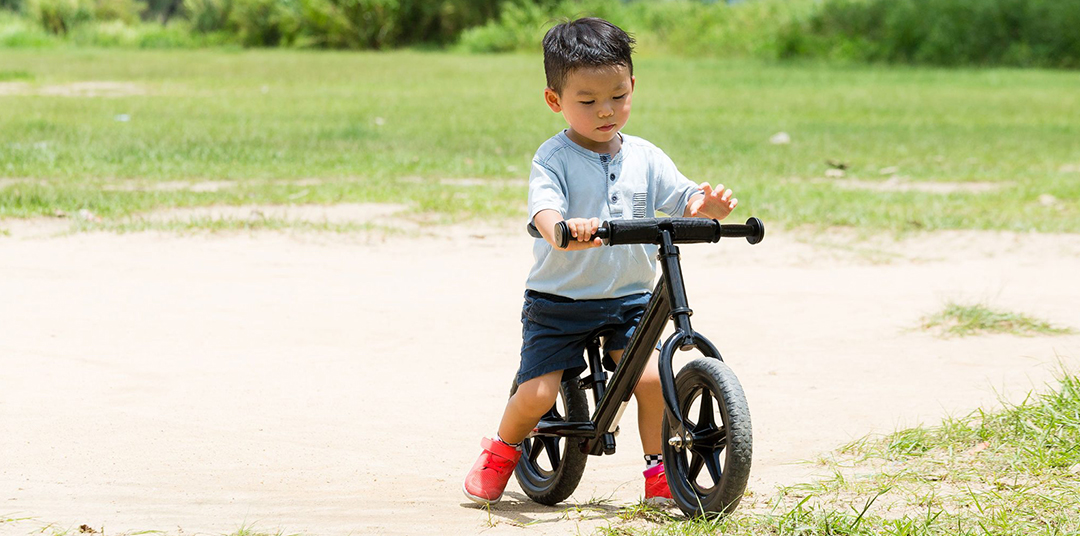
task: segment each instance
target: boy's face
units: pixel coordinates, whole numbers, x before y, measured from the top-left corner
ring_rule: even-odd
[[[602,153],[612,153],[619,148],[618,133],[628,121],[631,108],[631,101],[635,80],[626,66],[616,65],[596,68],[580,68],[569,73],[561,95],[549,88],[545,89],[545,101],[555,113],[561,112],[571,128],[568,134],[572,141],[588,149]]]

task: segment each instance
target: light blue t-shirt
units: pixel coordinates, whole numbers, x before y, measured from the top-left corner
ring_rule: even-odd
[[[541,210],[554,209],[567,218],[599,218],[601,222],[614,219],[651,218],[657,210],[680,218],[691,196],[699,191],[696,185],[680,173],[670,158],[654,145],[640,138],[623,134],[621,150],[613,156],[590,151],[572,142],[564,131],[546,141],[537,151],[532,161],[528,200],[530,220]],[[535,262],[526,283],[528,289],[580,300],[621,297],[651,291],[655,279],[657,246],[644,244],[609,246],[570,252],[554,248],[543,239],[536,239],[533,247]]]

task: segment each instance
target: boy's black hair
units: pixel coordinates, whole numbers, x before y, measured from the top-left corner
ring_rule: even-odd
[[[543,40],[545,74],[548,87],[561,95],[570,72],[581,67],[600,67],[618,65],[627,66],[632,76],[633,70],[631,55],[635,40],[620,28],[603,19],[589,17],[560,23],[549,30]]]

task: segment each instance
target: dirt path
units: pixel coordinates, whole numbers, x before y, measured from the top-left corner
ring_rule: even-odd
[[[615,508],[639,498],[641,459],[633,417],[624,419],[618,455],[591,460],[575,501],[603,500],[590,515],[528,503],[513,482],[506,501],[488,513],[464,504],[460,481],[478,453],[480,436],[493,432],[516,365],[522,283],[531,261],[529,241],[516,226],[475,231],[452,229],[416,239],[277,234],[180,237],[155,234],[86,234],[55,238],[0,237],[0,517],[31,519],[0,523],[1,534],[28,534],[51,522],[59,532],[85,524],[108,532],[233,533],[244,524],[260,531],[315,534],[588,534],[613,520]],[[914,330],[922,315],[938,311],[947,299],[979,301],[1080,329],[1080,236],[942,233],[901,243],[840,237],[811,243],[774,228],[765,242],[753,248],[742,242],[682,249],[696,328],[712,337],[742,380],[754,419],[755,457],[751,486],[758,495],[803,478],[812,467],[798,463],[871,431],[883,432],[996,403],[996,390],[1013,399],[1051,379],[1059,359],[1074,367],[1080,362],[1080,336],[1024,338],[1004,335],[945,340]]]

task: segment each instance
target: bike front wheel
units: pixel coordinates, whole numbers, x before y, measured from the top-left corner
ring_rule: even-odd
[[[663,447],[665,470],[673,498],[681,510],[689,516],[730,513],[736,508],[744,493],[749,474],[752,455],[752,432],[749,412],[743,390],[733,371],[722,361],[712,358],[698,358],[686,364],[676,377],[676,397],[686,425],[684,434],[679,436],[677,423],[672,423],[666,413],[663,422],[665,443]]]
[[[524,493],[535,502],[546,505],[554,505],[568,498],[576,489],[584,472],[588,454],[581,450],[578,439],[574,438],[550,436],[534,436],[525,439],[522,445],[522,456],[515,470],[516,478]],[[588,401],[585,393],[578,384],[577,378],[561,383],[560,394],[555,405],[542,417],[541,422],[586,422],[590,419]],[[518,390],[516,382],[511,389],[511,396]]]

